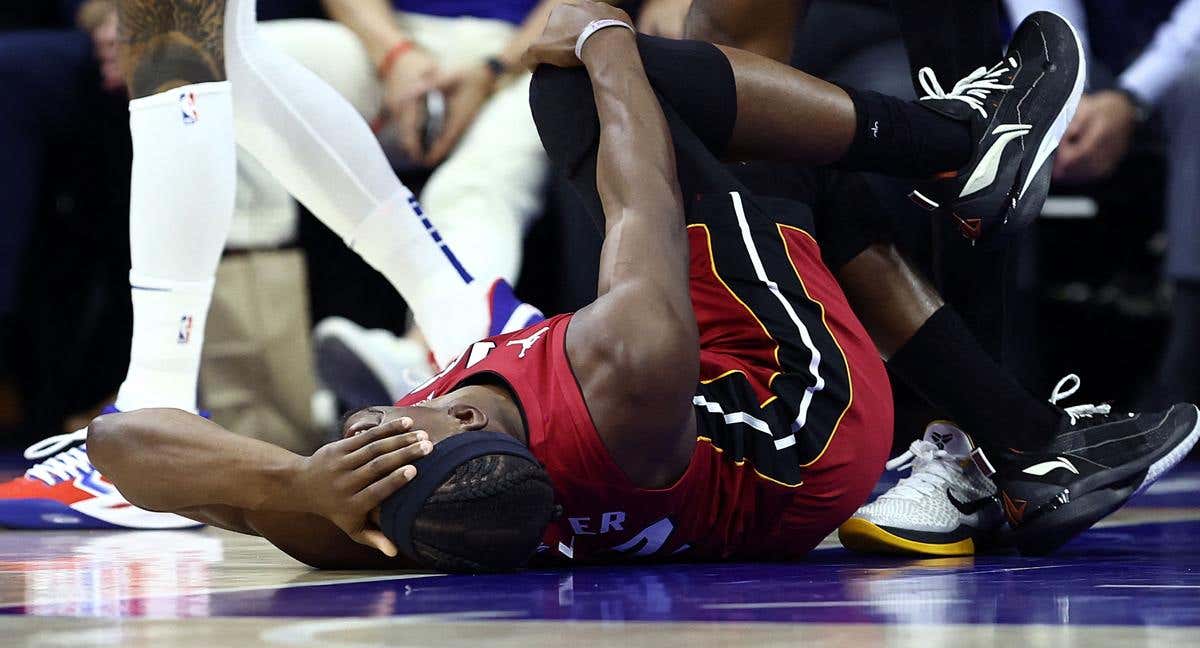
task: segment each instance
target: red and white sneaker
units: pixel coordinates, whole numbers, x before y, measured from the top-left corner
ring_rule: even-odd
[[[0,527],[30,530],[73,529],[132,529],[153,530],[198,528],[204,525],[174,514],[149,511],[132,506],[93,466],[86,452],[86,429],[75,432],[48,438],[30,447],[25,453],[26,459],[44,459],[27,470],[24,476],[0,485]]]

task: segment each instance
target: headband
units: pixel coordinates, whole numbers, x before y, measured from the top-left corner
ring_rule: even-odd
[[[474,459],[488,455],[509,455],[523,458],[537,465],[541,464],[526,446],[507,434],[487,431],[470,431],[451,436],[435,444],[432,453],[412,464],[417,470],[416,477],[401,489],[386,499],[380,508],[380,520],[383,533],[394,542],[401,553],[416,562],[417,558],[412,539],[413,523],[427,500],[458,467]]]

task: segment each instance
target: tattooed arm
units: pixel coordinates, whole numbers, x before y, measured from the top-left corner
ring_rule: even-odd
[[[118,0],[120,28],[120,57],[132,98],[141,98],[190,84],[225,80],[223,32],[226,0]]]

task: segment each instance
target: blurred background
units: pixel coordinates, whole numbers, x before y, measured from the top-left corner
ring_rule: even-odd
[[[1005,2],[998,33],[1011,33],[1013,20],[1041,7],[1063,12],[1082,26],[1091,56],[1089,89],[1057,170],[1044,217],[1000,254],[974,248],[905,200],[906,185],[877,180],[902,247],[939,285],[992,351],[1034,394],[1047,394],[1061,374],[1078,373],[1090,399],[1135,408],[1200,398],[1200,381],[1191,365],[1200,344],[1200,50],[1186,37],[1200,21],[1200,2],[1075,0],[1059,2]],[[112,399],[127,366],[130,334],[128,219],[130,151],[127,100],[115,53],[118,24],[108,0],[0,0],[0,447],[20,448],[41,437],[77,429]],[[263,34],[345,94],[378,129],[402,179],[434,211],[439,201],[481,205],[478,222],[462,216],[453,226],[483,239],[512,238],[512,250],[495,252],[499,273],[515,279],[517,293],[549,314],[575,310],[594,297],[599,240],[562,181],[549,176],[537,151],[503,133],[507,111],[528,110],[521,101],[498,95],[480,98],[493,127],[477,123],[446,161],[411,160],[379,114],[412,65],[481,65],[463,58],[463,39],[500,48],[535,2],[397,2],[398,16],[422,48],[422,58],[401,58],[388,78],[377,79],[361,34],[335,20],[347,1],[259,0]],[[384,280],[285,194],[252,159],[240,162],[237,215],[209,316],[200,400],[222,426],[298,449],[309,448],[350,404],[338,401],[317,376],[312,333],[317,324],[335,316],[398,336],[390,342],[400,355],[416,348],[404,303]],[[795,37],[793,64],[814,74],[891,94],[914,95],[900,29],[887,0],[815,0]],[[647,0],[623,4],[644,31],[679,35],[690,0]],[[907,445],[931,415],[913,395],[899,393],[897,446]],[[426,15],[417,9],[458,4],[462,15]],[[1183,72],[1154,76],[1171,62]],[[517,195],[501,205],[496,193]]]

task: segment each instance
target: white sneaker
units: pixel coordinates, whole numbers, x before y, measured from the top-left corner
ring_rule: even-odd
[[[15,529],[135,529],[152,530],[200,528],[201,523],[174,514],[149,511],[133,506],[92,466],[83,443],[86,439],[86,430],[48,438],[30,447],[25,454],[26,459],[42,459],[22,476],[0,485],[0,527]]]
[[[996,486],[978,470],[969,457],[975,446],[966,434],[949,422],[934,422],[927,427],[924,438],[913,442],[908,451],[887,463],[887,469],[896,471],[911,469],[911,474],[871,503],[859,509],[854,516],[839,528],[839,538],[845,547],[856,552],[943,556],[970,555],[993,538],[1004,522],[1003,510],[996,498]]]
[[[373,405],[391,405],[433,374],[428,350],[414,341],[398,337],[388,331],[380,329],[366,329],[351,321],[337,316],[322,320],[315,328],[313,336],[317,370],[321,383],[333,392],[342,404],[353,409]]]

